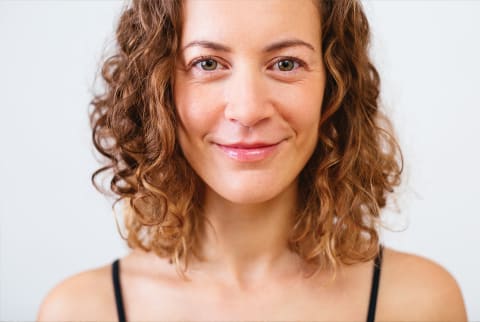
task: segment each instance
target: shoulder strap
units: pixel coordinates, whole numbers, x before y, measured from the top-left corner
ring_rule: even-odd
[[[119,264],[119,258],[112,263],[112,277],[114,289],[115,299],[118,318],[119,322],[126,322],[126,320],[123,302],[119,273],[120,269]]]
[[[374,322],[375,320],[376,305],[377,301],[379,282],[381,268],[383,253],[383,247],[384,246],[380,245],[379,253],[377,255],[374,262],[374,268],[371,288],[369,305],[368,310],[367,322]]]

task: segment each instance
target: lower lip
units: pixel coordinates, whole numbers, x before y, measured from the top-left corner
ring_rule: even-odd
[[[217,145],[228,157],[234,160],[242,162],[251,162],[260,161],[265,159],[275,152],[278,147],[280,143],[276,143],[278,144],[261,147],[249,148],[238,148],[220,145]]]

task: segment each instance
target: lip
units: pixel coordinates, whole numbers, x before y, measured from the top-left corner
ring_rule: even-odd
[[[275,152],[278,148],[281,142],[273,143],[265,143],[260,142],[256,143],[237,143],[225,145],[223,144],[216,144],[222,152],[226,154],[226,156],[236,161],[243,162],[254,162],[263,160],[267,158]]]

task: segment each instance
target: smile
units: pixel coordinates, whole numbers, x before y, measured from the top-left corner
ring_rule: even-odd
[[[281,142],[273,144],[261,144],[263,143],[246,145],[247,144],[238,144],[226,145],[216,144],[220,149],[224,153],[230,158],[236,161],[243,162],[251,162],[260,161],[265,159],[274,153],[277,149]]]

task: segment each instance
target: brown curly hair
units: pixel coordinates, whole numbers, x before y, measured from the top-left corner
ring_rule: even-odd
[[[176,135],[177,116],[173,99],[173,78],[182,27],[182,1],[173,0],[151,1],[134,0],[122,13],[116,32],[117,51],[104,61],[101,73],[106,86],[105,92],[94,96],[90,116],[95,147],[105,158],[107,163],[92,175],[93,184],[104,193],[96,179],[104,172],[110,175],[110,189],[117,197],[116,202],[124,200],[128,246],[138,247],[170,259],[181,275],[186,271],[189,253],[199,258],[200,231],[205,223],[201,210],[204,185],[183,157]],[[390,122],[379,109],[379,75],[368,55],[370,33],[367,19],[358,0],[318,0],[316,4],[321,16],[322,53],[327,75],[317,147],[299,177],[299,202],[295,222],[289,238],[289,247],[317,269],[326,268],[335,272],[339,262],[349,264],[371,260],[379,250],[378,226],[381,209],[386,206],[387,196],[399,183],[404,161],[400,149],[393,135]]]

